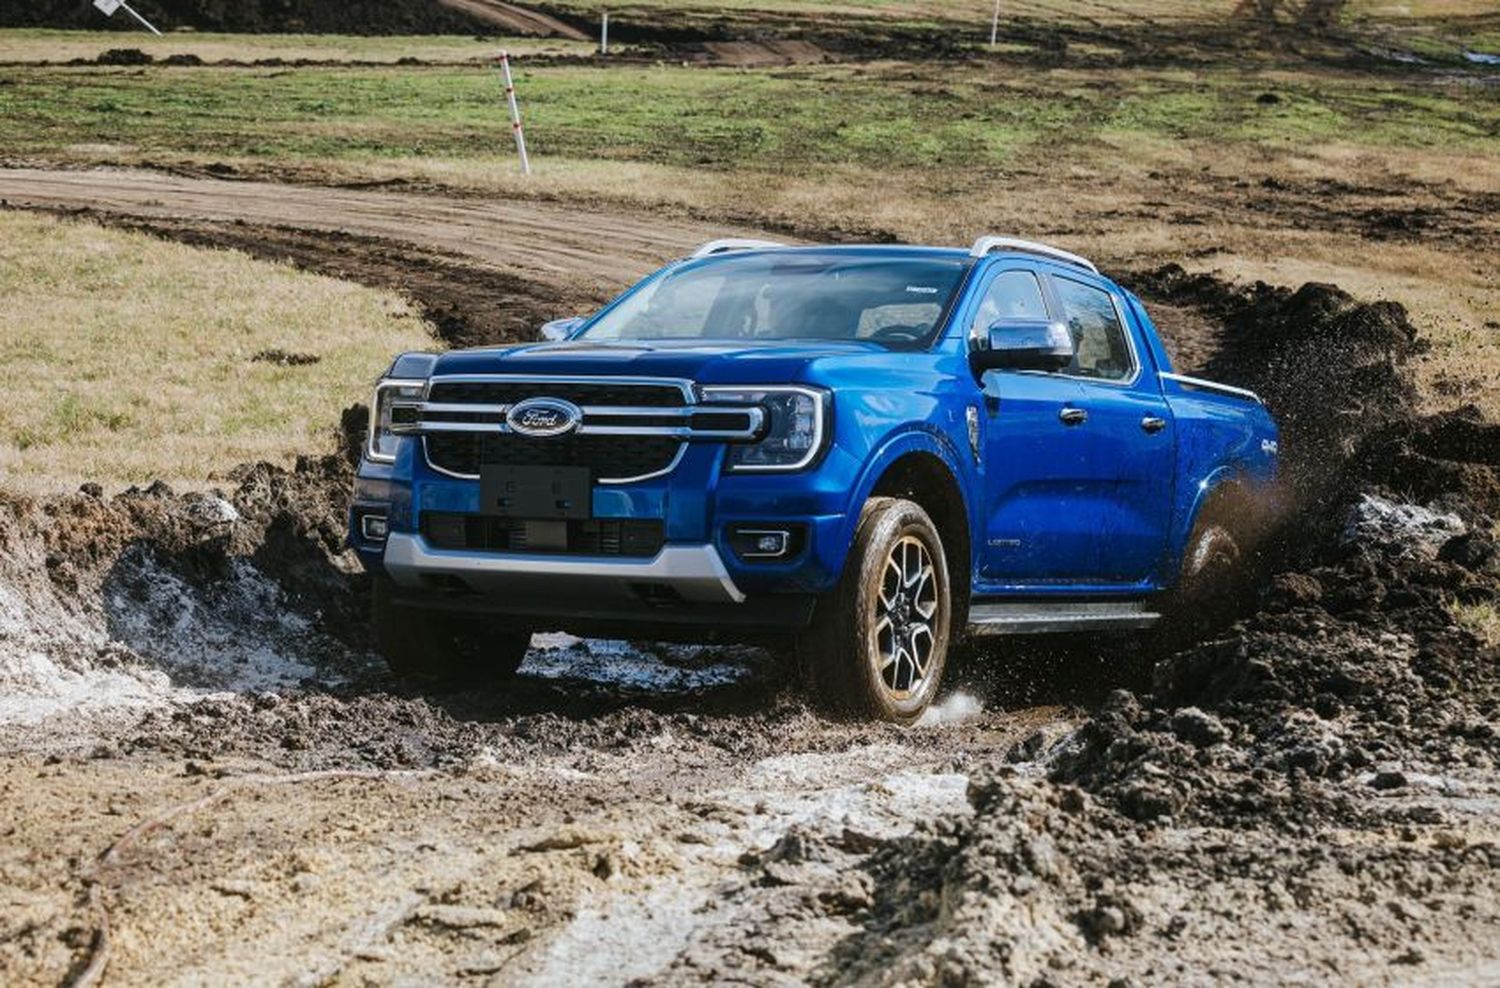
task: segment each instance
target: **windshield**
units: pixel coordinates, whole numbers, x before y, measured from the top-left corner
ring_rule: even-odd
[[[969,259],[949,257],[877,257],[836,252],[798,252],[725,256],[679,266],[640,286],[600,317],[581,337],[597,341],[700,340],[861,340],[903,349],[925,345],[939,326],[969,266]]]

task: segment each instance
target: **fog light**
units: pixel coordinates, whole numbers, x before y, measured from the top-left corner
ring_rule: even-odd
[[[755,544],[755,555],[778,556],[785,554],[787,542],[787,533],[778,531],[759,534],[753,536]]]
[[[389,533],[389,526],[387,516],[380,514],[365,514],[361,516],[360,526],[363,537],[372,542],[385,541]]]
[[[746,527],[735,526],[729,531],[729,543],[735,554],[742,559],[766,561],[785,559],[796,554],[800,547],[800,529],[792,528]]]

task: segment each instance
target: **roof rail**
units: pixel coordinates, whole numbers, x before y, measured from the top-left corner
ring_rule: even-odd
[[[783,243],[762,240],[735,238],[728,238],[715,240],[705,243],[696,249],[690,256],[694,259],[735,251],[786,247]]]
[[[1033,254],[1081,267],[1097,274],[1099,269],[1089,260],[1081,256],[1049,245],[1017,238],[1001,236],[981,236],[974,244],[970,252],[973,257],[980,258],[998,250],[1007,250]]]

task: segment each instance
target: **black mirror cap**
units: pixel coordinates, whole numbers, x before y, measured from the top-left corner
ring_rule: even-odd
[[[998,369],[1056,371],[1066,368],[1074,358],[1073,341],[1067,325],[1061,322],[1017,321],[999,321],[990,326],[987,336],[970,355],[971,364],[977,373]]]

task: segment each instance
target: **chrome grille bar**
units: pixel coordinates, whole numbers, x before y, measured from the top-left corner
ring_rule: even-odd
[[[670,437],[688,440],[752,440],[758,436],[765,424],[765,410],[757,406],[709,404],[676,408],[589,406],[582,408],[584,422],[571,434],[585,435]],[[412,436],[440,432],[509,434],[513,432],[504,419],[511,405],[487,405],[455,403],[393,402],[391,406],[393,419],[391,430],[395,434]],[[714,429],[694,428],[690,421],[694,415],[744,415],[747,423],[743,429]],[[630,418],[673,419],[685,421],[685,425],[613,425],[591,424],[589,418]],[[489,416],[488,421],[450,421],[430,419],[429,415]],[[414,421],[393,421],[402,412],[414,416]]]

